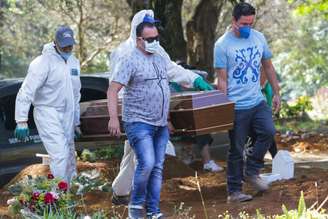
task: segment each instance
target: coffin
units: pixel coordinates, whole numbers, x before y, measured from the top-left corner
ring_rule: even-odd
[[[170,102],[170,115],[171,121],[175,129],[175,135],[185,135],[194,136],[227,130],[232,128],[234,117],[234,103],[228,100],[226,96],[221,92],[216,90],[214,91],[185,92],[172,94]],[[108,134],[108,129],[107,129],[109,118],[107,107],[107,99],[99,100],[81,103],[81,127],[84,138],[88,138],[91,140],[98,140],[110,138]],[[119,112],[121,112],[121,105],[119,102]],[[119,115],[119,116],[121,120],[121,115]]]

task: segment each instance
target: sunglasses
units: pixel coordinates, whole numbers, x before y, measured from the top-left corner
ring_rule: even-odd
[[[145,38],[142,37],[143,40],[149,42],[147,43],[151,43],[155,41],[159,41],[159,35],[156,35],[158,36]]]

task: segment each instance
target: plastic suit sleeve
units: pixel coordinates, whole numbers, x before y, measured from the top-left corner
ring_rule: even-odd
[[[192,88],[194,83],[195,79],[199,77],[200,76],[196,74],[190,70],[185,69],[182,67],[171,61],[171,62],[168,67],[168,72],[169,81],[171,82],[175,82],[183,86],[188,88]]]
[[[194,83],[195,79],[199,77],[199,75],[195,73],[190,70],[185,69],[174,62],[172,61],[171,60],[169,56],[162,47],[160,47],[159,54],[166,59],[167,65],[167,75],[168,73],[169,82],[174,82],[180,85],[188,88],[192,88]]]
[[[74,126],[76,126],[80,125],[80,108],[81,92],[81,83],[79,78],[79,83],[77,84],[73,87],[74,103],[75,104],[74,109]],[[80,73],[80,68],[79,71]]]
[[[49,62],[44,61],[41,56],[31,62],[28,71],[26,78],[25,78],[16,98],[15,109],[15,118],[16,122],[24,122],[28,121],[28,115],[31,103],[33,102],[35,95],[36,91],[43,85],[47,78],[49,70],[48,63]]]

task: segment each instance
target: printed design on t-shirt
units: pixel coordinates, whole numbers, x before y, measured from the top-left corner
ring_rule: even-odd
[[[247,84],[249,80],[249,78],[247,78],[247,73],[250,68],[252,73],[251,81],[253,82],[257,82],[259,78],[260,73],[259,75],[260,64],[261,54],[257,46],[253,46],[255,47],[249,47],[245,49],[236,50],[235,58],[235,62],[238,63],[238,64],[235,70],[234,68],[233,74],[233,78],[237,80],[237,84]]]

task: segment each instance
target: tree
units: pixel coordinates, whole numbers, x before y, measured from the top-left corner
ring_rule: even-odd
[[[55,29],[60,25],[65,24],[73,28],[78,43],[75,48],[76,53],[81,62],[82,67],[82,71],[87,72],[94,71],[98,72],[107,70],[107,54],[124,36],[128,31],[128,27],[127,23],[128,17],[122,16],[128,7],[129,6],[119,1],[105,0],[90,1],[84,0],[53,0],[49,1],[41,0],[32,0],[20,1],[9,0],[5,1],[1,1],[1,15],[5,18],[0,20],[1,26],[1,30],[0,41],[2,46],[1,51],[2,56],[1,73],[10,76],[23,76],[26,72],[28,63],[35,57],[40,54],[43,44],[53,41]]]
[[[305,1],[295,0],[289,0],[289,2],[297,5],[296,9],[294,10],[300,15],[307,15],[311,14],[314,15],[319,16],[327,20],[328,20],[328,1],[326,0],[309,0]]]
[[[226,1],[206,0],[201,0],[197,6],[191,20],[187,22],[186,28],[188,43],[188,53],[189,63],[197,67],[197,68],[205,70],[210,73],[214,73],[213,66],[213,52],[214,44],[216,36],[216,29],[218,21],[219,16],[221,12],[222,7],[226,4]],[[210,79],[213,79],[213,74],[210,74]]]
[[[161,36],[160,40],[162,45],[168,53],[172,60],[186,60],[187,56],[186,47],[186,42],[183,35],[183,30],[181,22],[181,9],[183,0],[147,0],[143,1],[139,0],[127,0],[132,10],[133,15],[140,10],[145,9],[152,9],[154,12],[156,18],[160,20],[160,24],[159,31]]]

